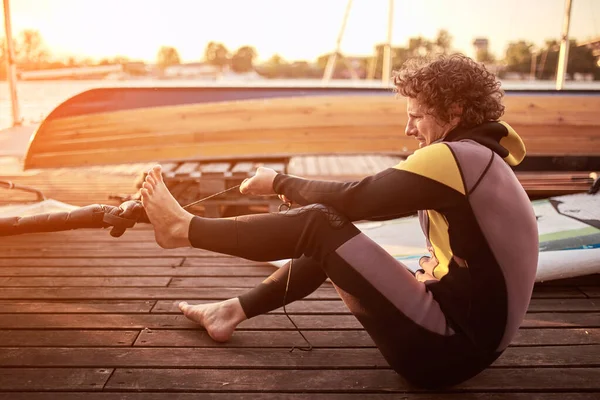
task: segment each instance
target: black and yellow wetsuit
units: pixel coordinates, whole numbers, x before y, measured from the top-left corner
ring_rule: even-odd
[[[526,153],[520,138],[507,123],[490,122],[471,129],[455,129],[442,141],[420,149],[400,164],[357,182],[346,183],[308,180],[281,174],[274,179],[274,190],[302,206],[287,212],[245,216],[229,219],[209,219],[194,217],[190,225],[189,238],[193,246],[256,260],[294,259],[287,302],[300,299],[314,291],[329,277],[345,303],[371,336],[390,366],[412,383],[423,387],[437,387],[459,383],[477,374],[491,364],[510,343],[525,315],[532,291],[537,267],[538,239],[536,219],[529,199],[510,167],[519,163]],[[418,280],[400,263],[356,228],[351,221],[391,218],[418,211],[431,255],[420,260],[423,271]],[[238,298],[249,318],[281,307],[289,265]]]

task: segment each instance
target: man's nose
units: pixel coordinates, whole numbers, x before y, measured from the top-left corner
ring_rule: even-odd
[[[405,135],[410,136],[416,136],[417,132],[415,128],[412,124],[407,124],[405,130]]]

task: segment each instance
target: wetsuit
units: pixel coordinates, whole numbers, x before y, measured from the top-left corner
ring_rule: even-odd
[[[344,302],[370,335],[391,367],[413,384],[425,387],[438,387],[459,383],[477,374],[491,364],[510,343],[525,315],[533,288],[538,256],[538,237],[536,219],[530,201],[509,165],[517,165],[525,155],[524,145],[514,130],[504,122],[490,122],[471,129],[454,129],[442,141],[420,149],[396,166],[357,182],[346,183],[308,180],[279,173],[274,180],[274,190],[302,206],[286,212],[245,216],[228,219],[209,219],[194,217],[190,223],[189,238],[192,246],[255,260],[294,259],[287,302],[302,298],[314,291],[329,277]],[[420,261],[423,272],[416,277],[404,266],[356,228],[351,221],[391,218],[418,211],[431,256]],[[248,318],[282,307],[289,264],[239,298]]]

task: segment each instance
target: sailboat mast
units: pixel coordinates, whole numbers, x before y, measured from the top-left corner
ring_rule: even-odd
[[[324,72],[323,81],[329,81],[333,75],[338,54],[340,53],[341,43],[344,33],[347,21],[352,4],[352,0],[348,0],[341,28],[337,39],[335,51],[330,56]]]
[[[565,11],[562,34],[557,72],[556,83],[556,90],[562,90],[564,86],[564,83],[567,70],[569,50],[569,31],[572,0],[566,0],[565,7]]]
[[[5,33],[7,44],[7,55],[6,59],[9,88],[11,99],[13,123],[13,126],[21,125],[20,114],[16,86],[16,70],[14,46],[12,35],[9,1],[10,0],[3,0],[4,12]]]
[[[385,85],[389,85],[390,82],[392,62],[391,49],[392,34],[393,22],[393,12],[394,0],[389,0],[388,11],[388,18],[387,39],[386,44],[384,48],[383,60],[382,75],[382,83]]]

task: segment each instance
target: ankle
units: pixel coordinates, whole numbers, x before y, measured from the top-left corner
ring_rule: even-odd
[[[244,311],[238,298],[237,297],[226,300],[223,305],[226,309],[226,313],[229,319],[234,322],[236,326],[240,323],[247,319],[248,319]]]
[[[174,240],[181,244],[186,246],[190,246],[189,235],[189,227],[192,219],[194,215],[184,211],[177,219],[171,227],[171,235]]]

